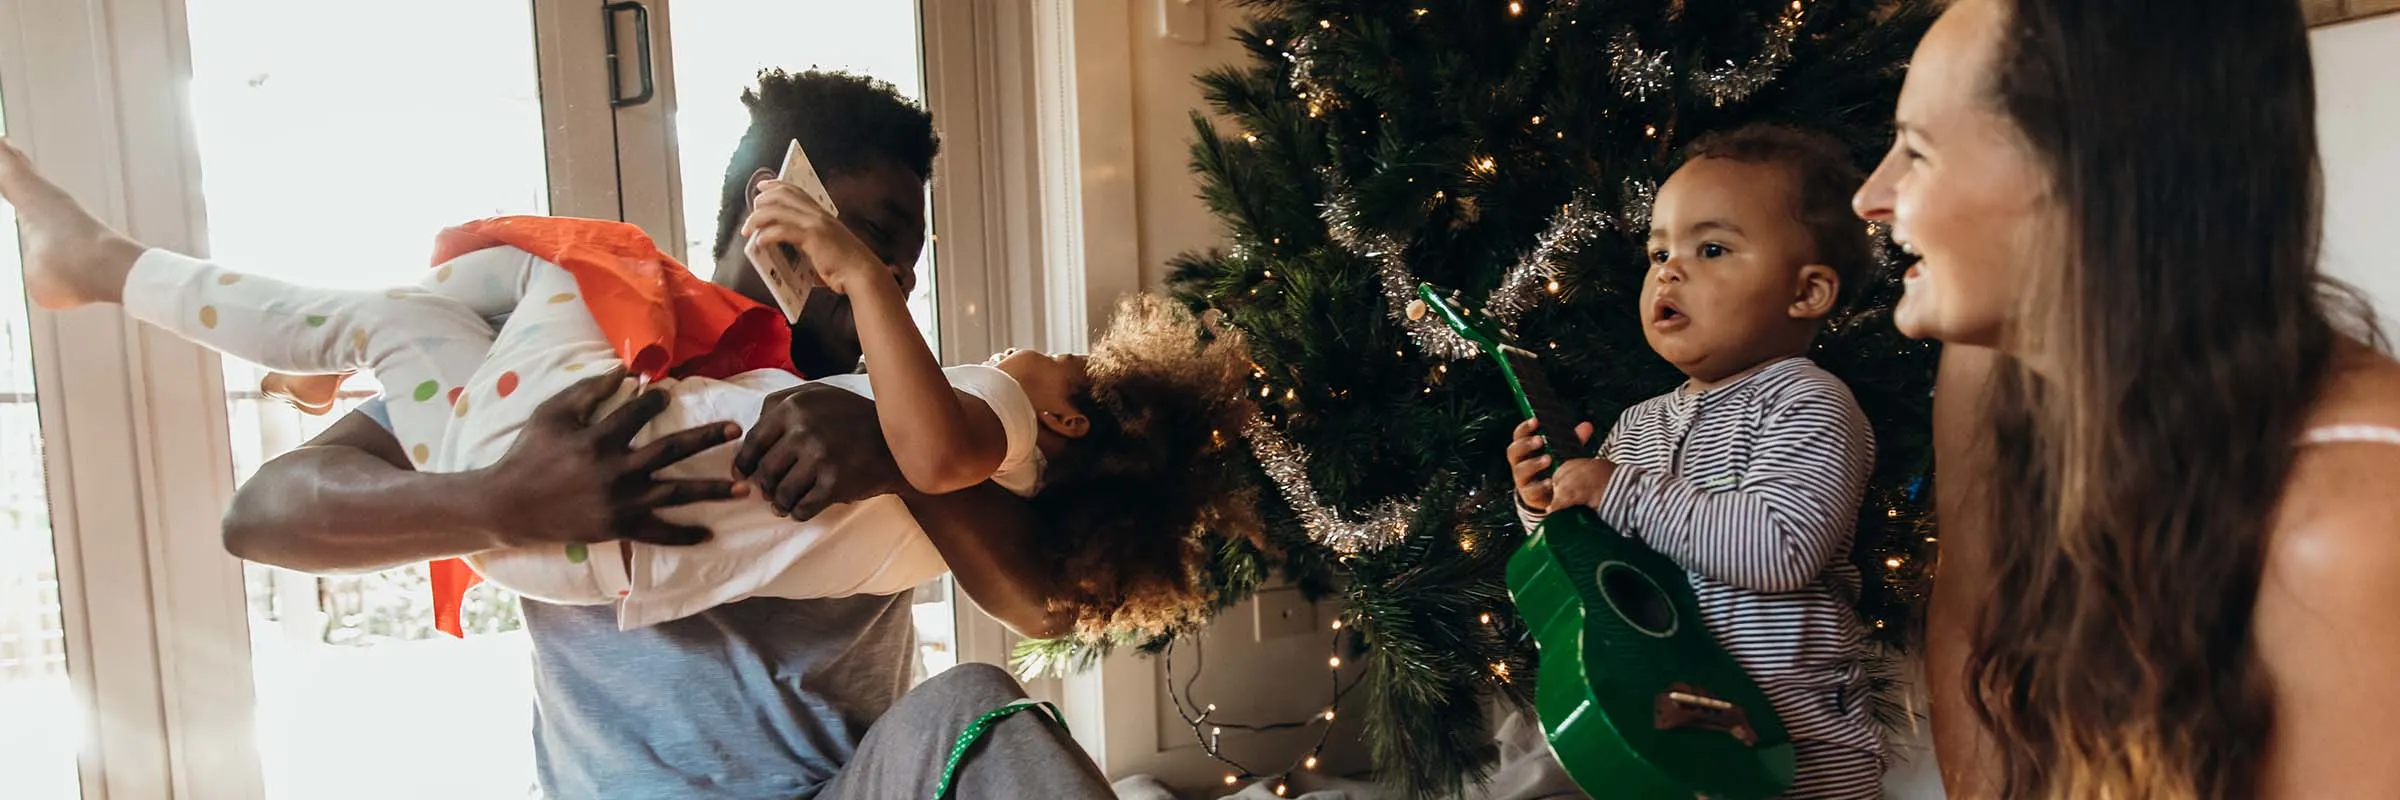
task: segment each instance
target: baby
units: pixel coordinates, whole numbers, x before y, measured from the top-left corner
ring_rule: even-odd
[[[1879,798],[1881,737],[1868,711],[1863,626],[1853,607],[1861,577],[1848,559],[1855,519],[1875,460],[1871,429],[1846,385],[1804,357],[1821,324],[1867,276],[1872,249],[1848,202],[1863,179],[1842,146],[1829,138],[1781,127],[1752,126],[1702,138],[1689,146],[1686,162],[1660,190],[1653,211],[1641,312],[1647,343],[1689,378],[1679,389],[1625,410],[1592,458],[1566,460],[1547,481],[1538,476],[1550,464],[1532,420],[1518,427],[1509,453],[1522,519],[1529,529],[1553,509],[1582,506],[1594,509],[1608,525],[1671,558],[1689,572],[1707,628],[1767,694],[1795,742],[1797,773],[1789,798]]]
[[[589,376],[625,368],[670,396],[669,406],[633,442],[709,423],[751,425],[770,394],[802,383],[789,367],[788,330],[775,310],[697,278],[663,255],[637,227],[609,221],[521,217],[479,221],[443,232],[434,267],[418,286],[360,293],[293,285],[154,248],[124,262],[33,254],[25,272],[31,298],[51,309],[115,301],[135,317],[212,348],[293,375],[331,375],[364,368],[378,378],[393,434],[420,470],[456,472],[488,467],[498,460],[546,398]],[[1126,300],[1089,358],[1011,349],[983,365],[940,368],[911,319],[893,273],[823,207],[779,181],[755,200],[756,247],[795,246],[828,289],[848,296],[869,369],[820,381],[876,399],[882,431],[903,477],[920,493],[943,494],[990,480],[1033,501],[1049,557],[1075,579],[1050,605],[1085,636],[1124,626],[1153,632],[1205,609],[1197,526],[1242,519],[1231,492],[1215,491],[1190,473],[1248,413],[1240,398],[1244,359],[1233,335],[1208,337],[1183,309],[1153,296]],[[786,519],[738,484],[733,499],[662,510],[667,523],[704,526],[714,535],[688,547],[622,541],[604,550],[579,544],[485,551],[466,558],[481,576],[528,597],[561,604],[615,604],[621,629],[660,623],[751,596],[802,598],[902,592],[948,570],[897,496],[833,506],[805,522]],[[0,190],[23,211],[93,220],[10,149],[0,153]],[[720,478],[733,472],[731,444],[664,467],[660,478]],[[638,388],[627,385],[610,403],[621,404]]]

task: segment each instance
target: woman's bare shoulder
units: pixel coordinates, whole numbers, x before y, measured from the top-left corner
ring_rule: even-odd
[[[2323,797],[2336,787],[2343,796],[2400,796],[2400,767],[2376,746],[2358,744],[2373,721],[2400,715],[2400,686],[2388,678],[2400,671],[2400,601],[2400,483],[2400,446],[2384,442],[2311,444],[2298,451],[2269,537],[2253,623],[2254,645],[2274,689],[2277,710],[2263,790],[2269,797]],[[2400,364],[2376,354],[2352,357],[2327,388],[2310,420],[2312,428],[2336,425],[2400,426]]]
[[[2287,579],[2300,591],[2319,580],[2344,578],[2367,566],[2400,566],[2400,444],[2372,441],[2300,444],[2285,484],[2267,554],[2268,580]],[[2347,356],[2307,421],[2309,431],[2344,426],[2367,426],[2400,430],[2400,364],[2386,355],[2361,349]],[[2373,576],[2376,583],[2393,583],[2391,571]]]

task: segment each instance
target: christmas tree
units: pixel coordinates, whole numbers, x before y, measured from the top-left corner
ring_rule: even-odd
[[[1519,416],[1491,364],[1434,319],[1407,313],[1418,282],[1429,282],[1542,352],[1554,383],[1603,430],[1624,407],[1671,389],[1683,378],[1645,346],[1637,309],[1651,196],[1676,165],[1680,146],[1704,132],[1752,122],[1781,122],[1833,133],[1870,167],[1889,143],[1891,111],[1908,55],[1932,16],[1926,5],[1890,0],[1351,0],[1247,2],[1253,19],[1236,34],[1252,61],[1199,76],[1219,123],[1196,112],[1193,164],[1205,201],[1226,227],[1230,248],[1178,258],[1171,289],[1249,337],[1261,417],[1247,432],[1273,533],[1265,543],[1223,542],[1214,569],[1223,604],[1238,602],[1275,570],[1340,600],[1350,657],[1364,660],[1363,684],[1342,706],[1364,716],[1370,753],[1387,781],[1415,796],[1447,796],[1480,775],[1490,747],[1481,703],[1494,693],[1520,701],[1528,697],[1536,659],[1503,585],[1504,564],[1521,540],[1502,451]],[[1934,347],[1898,338],[1889,319],[1898,273],[1890,268],[1819,339],[1814,358],[1848,382],[1875,425],[1880,457],[1852,551],[1866,578],[1860,608],[1881,644],[1903,645],[1931,553],[1928,422]]]

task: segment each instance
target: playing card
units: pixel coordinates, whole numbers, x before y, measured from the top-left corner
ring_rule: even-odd
[[[772,248],[761,256],[752,258],[752,264],[785,314],[788,323],[797,323],[809,294],[819,285],[814,272],[797,267],[798,254],[788,245]],[[838,210],[800,143],[795,139],[790,142],[778,179],[795,185],[832,215],[838,218]]]

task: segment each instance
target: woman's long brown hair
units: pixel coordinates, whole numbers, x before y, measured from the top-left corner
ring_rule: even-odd
[[[2208,0],[2176,3],[2069,0],[2000,0],[2012,5],[1990,91],[2049,172],[2051,199],[2063,212],[2057,257],[2036,265],[1991,397],[1991,600],[1981,608],[1968,667],[1975,708],[1999,743],[2005,797],[2226,798],[2253,795],[2272,720],[2272,699],[2250,637],[2266,539],[2306,414],[2328,378],[2342,334],[2334,322],[2338,292],[2317,272],[2321,187],[2307,28],[2292,0]]]

